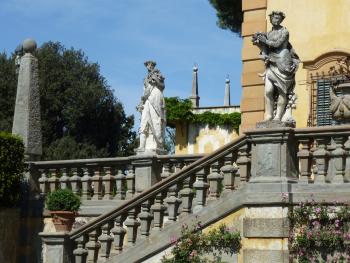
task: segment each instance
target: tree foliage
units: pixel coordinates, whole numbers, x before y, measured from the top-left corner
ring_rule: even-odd
[[[229,30],[240,35],[241,31],[241,25],[243,21],[242,2],[242,0],[209,0],[210,4],[215,8],[217,12],[216,14],[218,19],[217,24],[220,28]]]
[[[88,61],[87,57],[81,50],[67,49],[58,42],[49,42],[44,44],[35,52],[39,62],[39,79],[43,142],[44,159],[61,159],[101,157],[132,154],[136,134],[132,130],[134,120],[133,116],[126,116],[122,105],[114,96],[104,77],[100,73],[99,65]],[[0,58],[1,63],[0,70],[0,78],[6,78],[1,74],[9,74],[9,78],[4,80],[4,85],[0,86],[0,99],[6,94],[7,104],[0,103],[1,110],[6,107],[5,113],[0,116],[0,128],[9,131],[12,124],[13,112],[15,100],[16,80],[13,57],[7,58],[4,53]]]
[[[4,132],[0,132],[0,207],[5,206],[12,206],[16,204],[20,198],[21,191],[19,191],[22,179],[25,166],[24,165],[24,147],[23,143],[20,138]]]

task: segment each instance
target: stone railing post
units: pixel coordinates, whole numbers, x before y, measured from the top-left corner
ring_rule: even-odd
[[[112,199],[113,192],[114,186],[115,177],[111,174],[111,167],[104,167],[104,175],[102,178],[102,180],[104,184],[105,193],[104,194],[103,200],[108,200]]]
[[[220,167],[222,168],[220,169],[224,177],[224,188],[223,195],[224,195],[232,191],[237,187],[235,184],[235,178],[238,168],[234,167],[232,162],[233,157],[232,154],[228,154],[230,155],[225,156],[224,161],[224,166]]]
[[[123,200],[125,196],[124,183],[126,179],[126,177],[124,173],[123,172],[122,167],[119,167],[118,170],[117,174],[115,178],[116,178],[116,194],[114,198],[114,199],[119,200]]]
[[[299,183],[306,184],[308,184],[310,180],[311,172],[311,164],[312,154],[310,148],[310,139],[308,138],[300,138],[299,141],[301,145],[301,149],[298,151],[297,156],[299,158],[300,164],[300,176]]]
[[[317,184],[322,184],[326,183],[327,177],[328,163],[329,157],[329,153],[326,149],[326,146],[328,142],[328,139],[324,137],[320,137],[315,139],[317,143],[317,147],[315,151],[313,153],[313,157],[315,158],[316,164],[316,171],[314,181]]]
[[[126,199],[130,199],[134,196],[135,192],[135,176],[134,169],[133,165],[130,164],[128,167],[128,173],[126,177],[127,186]]]
[[[71,169],[72,175],[73,176],[69,178],[69,179],[71,185],[71,189],[73,192],[73,193],[78,195],[79,192],[81,187],[80,186],[80,179],[81,179],[78,174],[78,170],[77,168],[73,168]]]
[[[196,172],[196,180],[193,186],[196,190],[196,204],[193,209],[194,214],[195,213],[202,209],[206,204],[207,192],[209,185],[206,181],[206,173],[205,169],[201,169]]]
[[[48,233],[42,232],[38,234],[41,238],[43,243],[43,263],[69,263],[73,262],[70,253],[72,247],[68,235],[68,233]]]
[[[241,146],[238,151],[238,155],[237,162],[236,162],[239,168],[240,181],[239,182],[239,187],[244,184],[249,180],[250,174],[250,164],[249,151],[249,147],[246,143],[245,145]]]
[[[297,170],[296,145],[295,141],[294,130],[290,128],[265,129],[263,128],[246,132],[247,135],[252,144],[251,155],[251,176],[250,183],[295,183],[297,180]],[[237,163],[240,164],[239,157]]]
[[[160,166],[155,155],[140,155],[132,161],[132,164],[135,168],[135,189],[136,193],[139,193],[147,189],[156,183],[160,181],[160,170],[161,172]]]
[[[343,183],[345,182],[344,178],[345,158],[345,153],[346,153],[343,147],[343,142],[344,144],[345,138],[342,136],[334,136],[333,139],[335,144],[335,148],[331,153],[331,157],[332,155],[335,171],[335,175],[332,181],[332,183]]]
[[[57,176],[57,170],[55,169],[49,169],[50,173],[50,178],[48,180],[49,185],[50,189],[50,192],[52,192],[58,189],[59,179]]]
[[[60,169],[61,175],[60,179],[59,177],[60,187],[62,189],[68,189],[69,187],[69,179],[67,175],[67,169],[65,168],[62,168]]]
[[[211,172],[208,176],[209,188],[210,192],[209,194],[208,201],[210,201],[218,199],[220,195],[220,188],[222,183],[223,177],[219,172],[219,162],[216,162],[211,165]]]

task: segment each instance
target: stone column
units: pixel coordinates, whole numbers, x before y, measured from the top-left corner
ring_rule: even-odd
[[[42,232],[38,234],[41,238],[43,243],[43,263],[68,263],[73,262],[69,252],[69,250],[71,243],[68,237],[68,233],[46,233]]]
[[[161,180],[160,174],[161,172],[161,167],[159,163],[157,161],[157,156],[155,155],[139,155],[141,156],[136,156],[132,163],[135,169],[135,190],[136,194],[142,192]]]
[[[296,182],[297,178],[297,157],[296,153],[297,149],[296,141],[294,138],[294,130],[291,128],[276,128],[274,129],[259,129],[246,132],[247,135],[251,141],[252,147],[251,166],[251,176],[250,183],[282,183]]]
[[[23,42],[23,50],[25,54],[21,59],[19,72],[14,118],[13,122],[12,133],[21,137],[25,145],[25,153],[28,160],[38,160],[42,154],[42,137],[41,128],[40,105],[39,83],[38,74],[38,60],[33,54],[36,49],[36,41],[28,39]]]

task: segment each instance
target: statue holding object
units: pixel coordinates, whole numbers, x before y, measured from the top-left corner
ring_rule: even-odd
[[[141,114],[141,122],[139,131],[140,139],[140,145],[137,151],[138,154],[146,153],[165,154],[166,152],[164,148],[165,130],[166,122],[165,103],[163,93],[165,87],[164,82],[164,78],[159,70],[155,68],[157,62],[151,61],[146,61],[144,64],[148,71],[147,76],[144,81],[144,92],[141,101],[137,107],[137,109]]]
[[[291,111],[295,104],[296,96],[294,92],[295,84],[295,74],[298,68],[299,59],[289,42],[289,32],[285,27],[281,26],[281,22],[285,19],[285,14],[282,12],[274,11],[269,15],[272,26],[272,30],[266,33],[259,32],[255,33],[252,40],[254,45],[257,45],[261,51],[261,57],[265,64],[266,69],[264,74],[261,76],[264,78],[265,86],[266,109],[264,122],[272,120],[281,123],[289,124],[286,126],[295,126],[295,122],[292,116]]]

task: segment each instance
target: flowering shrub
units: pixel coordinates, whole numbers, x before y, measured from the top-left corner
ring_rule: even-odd
[[[234,253],[238,253],[241,247],[241,238],[239,232],[231,233],[224,224],[221,225],[217,228],[211,230],[207,233],[203,233],[199,230],[201,227],[199,223],[195,229],[190,229],[186,225],[182,227],[181,236],[178,240],[174,238],[171,241],[174,246],[171,252],[172,257],[168,258],[164,256],[161,261],[163,263],[198,263],[213,262],[217,263],[222,262],[221,259],[223,253],[233,254]],[[215,260],[210,260],[205,256],[209,254],[213,254]]]
[[[289,242],[290,240],[290,254],[293,259],[300,263],[313,262],[328,262],[341,263],[350,262],[350,209],[348,205],[340,204],[329,205],[324,203],[318,204],[312,201],[303,203],[289,209],[289,218],[291,224]]]

